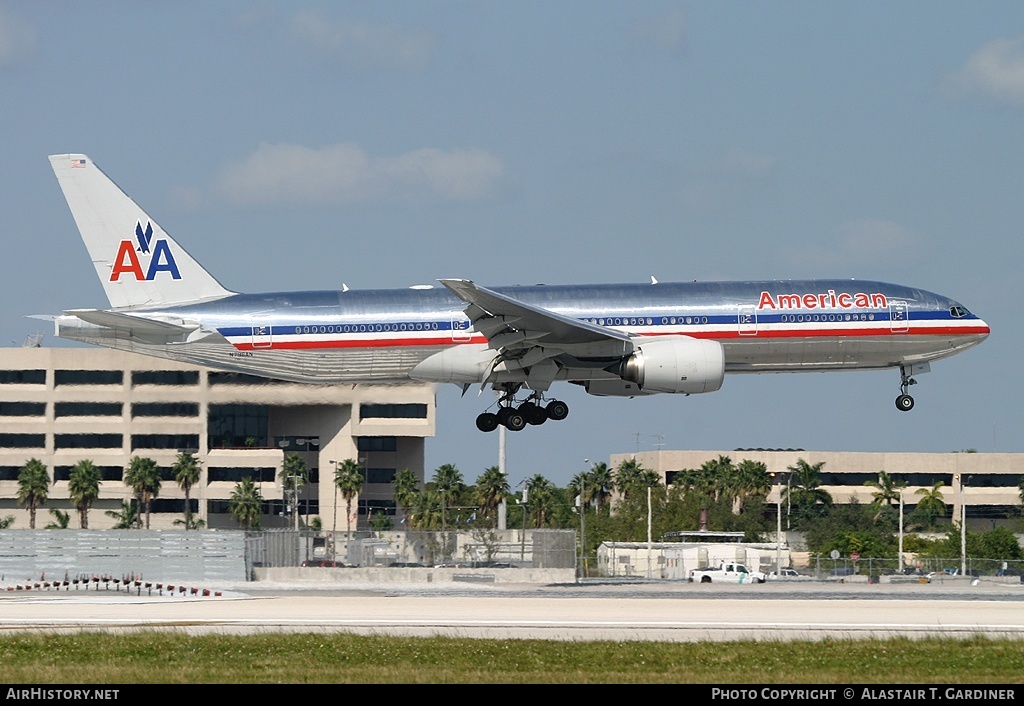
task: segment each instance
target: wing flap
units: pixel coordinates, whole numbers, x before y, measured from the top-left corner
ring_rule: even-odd
[[[567,352],[582,357],[620,357],[633,351],[633,343],[627,334],[612,329],[571,318],[543,308],[534,306],[463,279],[441,279],[440,282],[468,305],[464,310],[473,322],[475,328],[491,342],[511,332],[508,345],[501,345],[504,350],[527,350],[536,346],[549,347],[558,352]]]

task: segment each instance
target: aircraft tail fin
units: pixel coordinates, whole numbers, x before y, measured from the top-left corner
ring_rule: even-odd
[[[209,300],[235,294],[223,287],[184,250],[147,214],[85,155],[79,154],[50,155],[50,162],[112,308],[147,307]]]

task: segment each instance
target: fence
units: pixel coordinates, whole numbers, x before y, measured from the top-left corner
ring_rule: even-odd
[[[574,568],[576,564],[576,533],[572,530],[489,530],[414,532],[371,532],[333,533],[300,531],[281,529],[249,533],[246,540],[247,569],[250,574],[254,567],[266,568],[296,566],[309,561],[334,561],[348,566],[381,567],[439,566],[549,568]]]
[[[960,558],[922,558],[918,557],[912,563],[904,561],[903,571],[905,575],[926,575],[930,573],[943,573],[952,575],[959,572],[963,562],[968,576],[1024,576],[1024,560],[1003,560],[974,558],[968,557],[962,562]],[[880,558],[861,558],[855,561],[849,558],[832,559],[828,558],[818,558],[813,561],[812,567],[817,578],[839,577],[853,575],[877,576],[899,574],[900,568],[898,559]]]

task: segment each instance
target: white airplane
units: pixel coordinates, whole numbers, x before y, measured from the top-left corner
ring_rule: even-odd
[[[568,416],[568,405],[546,395],[555,381],[569,381],[600,397],[708,393],[720,389],[726,373],[812,372],[896,368],[901,375],[897,408],[908,412],[915,404],[907,388],[936,361],[981,343],[991,333],[988,324],[950,298],[903,285],[853,280],[799,280],[628,284],[484,287],[466,279],[440,279],[441,287],[361,291],[319,291],[242,294],[224,288],[84,154],[64,154],[49,159],[109,300],[110,309],[74,309],[53,318],[58,337],[236,372],[307,383],[385,383],[424,382],[490,386],[501,394],[493,410],[479,414],[476,424],[481,431],[492,431],[500,424],[513,431]]]

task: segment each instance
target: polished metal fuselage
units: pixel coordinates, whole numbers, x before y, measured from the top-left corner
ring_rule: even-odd
[[[982,342],[990,333],[987,324],[950,298],[915,288],[872,281],[842,280],[765,281],[493,287],[499,292],[531,306],[629,334],[639,342],[650,336],[685,336],[719,341],[724,348],[726,373],[768,373],[891,368],[941,359]],[[467,304],[442,287],[389,290],[289,292],[233,295],[205,303],[131,310],[132,315],[201,327],[202,334],[182,341],[155,341],[126,330],[75,322],[58,323],[58,336],[225,370],[309,383],[410,383],[410,371],[427,358],[453,345],[486,348],[487,341],[473,330],[463,310]],[[606,366],[564,361],[557,379],[572,380],[609,378]]]

